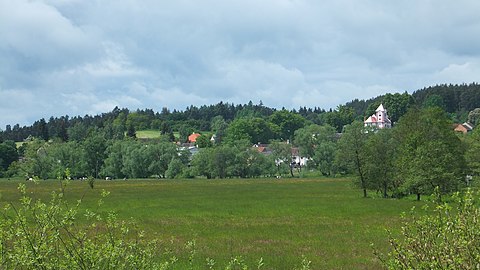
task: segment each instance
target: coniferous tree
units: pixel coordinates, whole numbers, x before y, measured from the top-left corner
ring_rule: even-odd
[[[134,125],[130,123],[127,128],[127,137],[134,138],[136,138],[136,131]]]

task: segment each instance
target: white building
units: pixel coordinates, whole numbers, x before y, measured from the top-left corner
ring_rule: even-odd
[[[391,122],[389,118],[388,117],[387,111],[383,106],[383,104],[380,104],[378,108],[376,110],[375,114],[372,115],[365,120],[364,123],[365,126],[381,128],[391,128]]]

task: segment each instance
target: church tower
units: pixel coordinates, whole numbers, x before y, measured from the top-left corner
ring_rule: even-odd
[[[378,108],[376,110],[375,114],[371,115],[368,119],[364,121],[364,125],[367,126],[375,127],[380,128],[391,128],[391,122],[389,118],[388,117],[387,111],[381,103]]]

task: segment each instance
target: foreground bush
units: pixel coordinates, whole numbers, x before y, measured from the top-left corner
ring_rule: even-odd
[[[20,184],[19,189],[22,195],[19,203],[9,203],[4,207],[0,224],[0,265],[7,269],[115,269],[151,269],[160,267],[153,260],[156,248],[156,243],[146,241],[143,237],[143,232],[131,229],[131,223],[117,221],[115,213],[109,213],[103,216],[89,210],[80,210],[81,199],[73,207],[64,199],[62,192],[53,192],[51,199],[48,203],[28,197],[25,184]],[[87,220],[88,225],[79,225],[77,221],[83,217]],[[108,193],[104,191],[101,196],[105,197]]]
[[[404,222],[401,232],[401,239],[394,238],[390,233],[390,244],[393,250],[386,256],[379,255],[380,259],[388,269],[480,269],[480,210],[475,201],[473,192],[468,191],[462,196],[456,193],[451,204],[445,203],[437,203],[433,214],[419,217],[413,215],[409,220]]]

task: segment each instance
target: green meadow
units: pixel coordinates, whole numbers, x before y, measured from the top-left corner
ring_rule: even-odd
[[[136,134],[137,138],[146,139],[150,139],[159,138],[160,136],[160,131],[158,130],[138,130],[140,131],[136,131]]]
[[[103,189],[111,192],[100,208],[101,212],[116,211],[121,219],[135,219],[148,237],[160,239],[164,248],[172,249],[180,259],[188,256],[183,248],[187,240],[195,240],[197,247],[194,261],[198,269],[206,269],[205,258],[214,258],[219,267],[234,256],[241,256],[251,265],[263,257],[266,269],[292,269],[300,264],[303,255],[312,261],[312,269],[378,269],[382,267],[373,254],[372,244],[382,251],[388,251],[386,227],[398,232],[400,224],[400,214],[424,203],[411,200],[382,199],[372,193],[370,198],[362,198],[362,193],[352,186],[350,178],[318,178],[314,179],[255,179],[207,180],[203,179],[189,180],[138,180],[96,181],[92,190],[85,181],[71,181],[66,190],[66,197],[73,201],[83,197],[83,207],[97,209],[97,202]],[[59,181],[48,180],[35,184],[28,181],[27,188],[34,198],[48,199],[50,191],[60,189]],[[16,201],[19,196],[17,190],[18,181],[0,181],[1,203]]]

